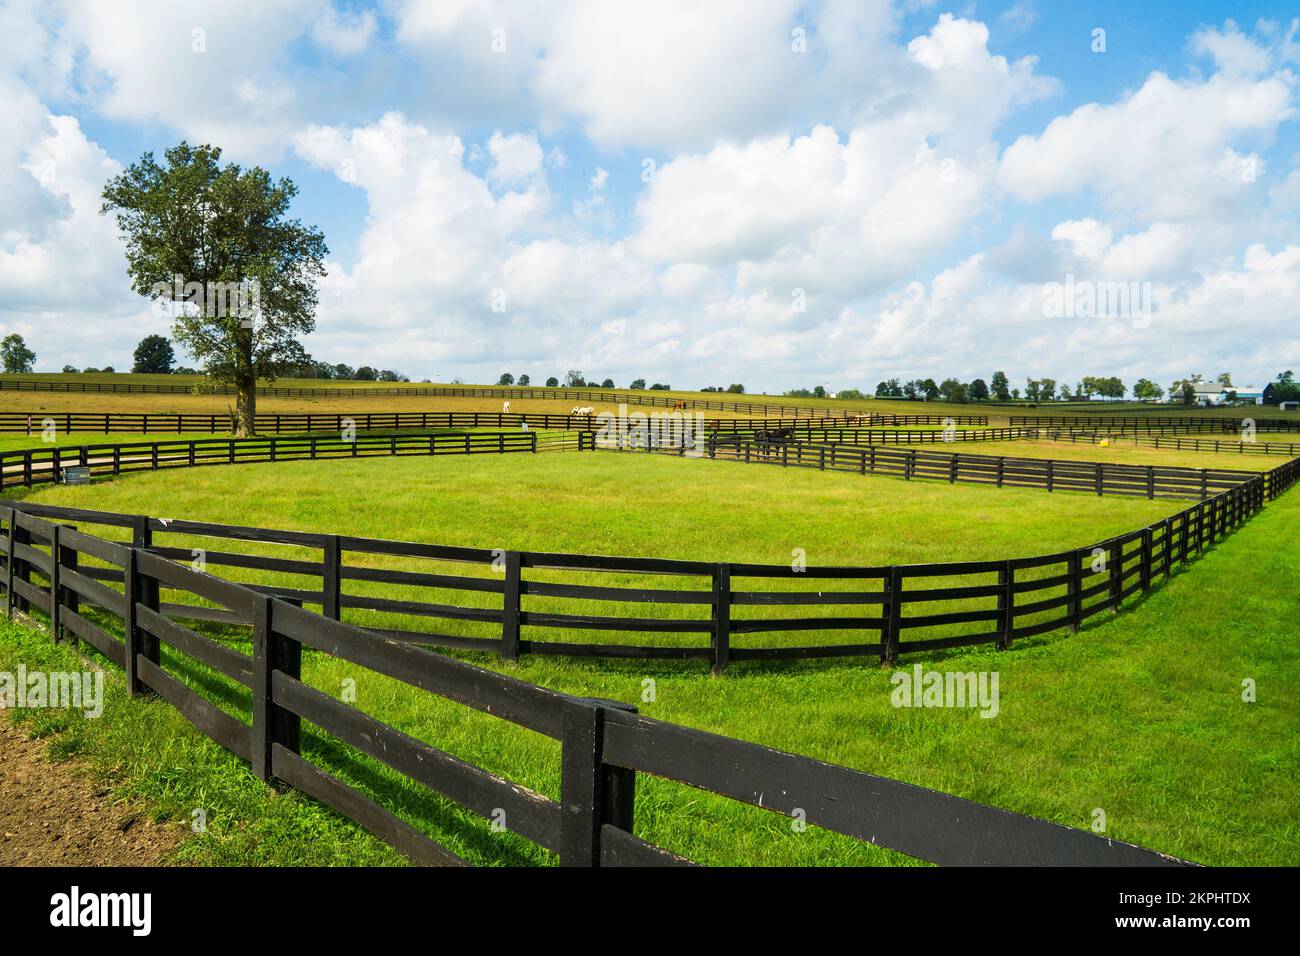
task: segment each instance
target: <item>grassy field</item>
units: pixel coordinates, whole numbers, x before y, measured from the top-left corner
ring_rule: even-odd
[[[999,671],[1003,706],[994,720],[969,711],[894,709],[889,672],[862,660],[779,665],[737,664],[720,679],[691,664],[524,659],[514,667],[486,658],[482,662],[559,690],[638,702],[643,713],[868,770],[1082,828],[1103,808],[1110,835],[1210,864],[1300,864],[1300,836],[1294,811],[1299,789],[1300,652],[1293,638],[1297,606],[1293,557],[1300,543],[1300,495],[1291,493],[1131,610],[1069,636],[1049,635],[1017,643],[1009,652],[975,650],[929,658],[932,668]],[[50,489],[38,499],[122,510],[158,511],[253,524],[345,530],[456,543],[534,547],[783,561],[792,544],[807,546],[810,561],[916,560],[1038,551],[1134,526],[1160,513],[1161,503],[856,478],[852,476],[613,455],[512,460],[490,458],[309,464],[141,475],[94,487]],[[393,854],[355,828],[295,795],[276,795],[255,783],[240,762],[203,741],[164,705],[123,700],[117,691],[101,721],[48,713],[14,715],[50,739],[53,757],[79,755],[125,799],[146,801],[161,815],[188,820],[192,807],[205,807],[211,826],[185,843],[183,858],[206,864],[391,862]],[[902,857],[816,830],[796,834],[784,818],[644,777],[638,784],[637,833],[703,862],[718,864],[898,864]],[[307,654],[304,678],[334,695],[347,677],[358,679],[358,706],[419,738],[551,796],[558,795],[558,749],[549,741],[319,655]],[[550,863],[550,856],[429,795],[309,730],[304,747],[313,757],[476,863]],[[46,639],[6,627],[0,667],[66,660]],[[169,666],[234,713],[245,714],[247,701],[223,680],[169,656]],[[1241,681],[1249,676],[1260,688],[1257,704],[1241,701]],[[656,683],[653,703],[641,698],[647,678]]]

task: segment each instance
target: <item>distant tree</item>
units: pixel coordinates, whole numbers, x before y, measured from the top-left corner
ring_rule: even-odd
[[[17,333],[11,333],[0,340],[0,360],[6,373],[17,374],[29,373],[33,371],[34,363],[36,356],[27,346],[22,336]]]
[[[1017,388],[1011,390],[1011,396],[1012,400],[1019,400],[1021,395],[1020,390]]]
[[[70,365],[64,365],[61,371],[65,374],[79,374],[79,370],[75,367]]]
[[[377,371],[371,367],[367,366],[362,366],[355,371],[355,379],[362,381],[375,381],[378,377]]]
[[[182,375],[198,375],[202,374],[200,370],[185,366],[181,366],[176,369],[173,374]]]
[[[554,376],[552,376],[547,378],[545,385],[549,388],[554,388],[559,386],[559,380]]]
[[[642,390],[646,389],[646,380],[643,378],[638,378],[631,381],[629,388],[633,390]]]
[[[274,379],[306,356],[299,338],[315,330],[316,280],[324,275],[324,258],[328,252],[322,232],[287,216],[298,188],[287,178],[275,180],[261,167],[220,166],[221,149],[206,145],[192,147],[184,142],[166,151],[163,166],[149,153],[104,185],[101,213],[114,213],[125,242],[129,277],[137,294],[173,303],[173,339],[202,363],[211,380],[236,387],[236,433],[254,434],[258,379]]]
[[[509,372],[501,374],[497,384],[500,386],[510,386],[514,385],[514,376]]]
[[[601,388],[607,389],[611,389],[615,388],[614,381],[610,378],[605,378],[601,384]]]
[[[334,366],[334,378],[341,380],[352,380],[356,378],[356,371],[350,366],[343,363],[339,363]]]
[[[967,399],[967,386],[954,378],[947,378],[938,387],[939,393],[948,403],[965,403]]]
[[[969,397],[975,401],[982,401],[988,399],[990,393],[988,385],[980,378],[976,378],[970,383],[969,392]]]
[[[134,352],[132,372],[143,374],[170,374],[176,361],[171,341],[162,335],[152,334],[141,340]]]
[[[825,387],[821,385],[813,387],[813,397],[820,398],[825,398],[827,393]]]
[[[657,382],[650,386],[650,390],[659,390],[666,391],[671,390],[671,386],[668,384],[657,383]]]
[[[1163,396],[1164,392],[1162,388],[1152,381],[1146,378],[1140,378],[1133,386],[1134,396],[1141,401],[1150,401],[1158,399]]]
[[[517,384],[522,387],[530,386],[530,376],[526,373],[520,375],[517,380]]]
[[[850,387],[850,388],[840,390],[837,394],[837,398],[845,400],[861,400],[867,398],[859,389]]]
[[[570,388],[575,387],[583,387],[585,383],[582,372],[577,370],[570,370],[566,373],[565,382],[565,386]]]
[[[1072,397],[1070,388],[1067,383],[1062,383],[1060,386],[1059,394],[1061,401],[1069,401]]]
[[[919,382],[919,386],[922,392],[924,398],[928,401],[935,401],[939,396],[939,389],[932,378],[927,378]]]
[[[385,369],[380,371],[378,377],[378,381],[391,383],[398,382],[405,382],[409,381],[409,377],[393,370],[389,370]]]
[[[1216,380],[1218,384],[1225,386],[1232,386],[1232,377],[1230,372],[1223,372],[1218,375]]]
[[[1293,371],[1288,370],[1279,374],[1275,380],[1272,392],[1272,400],[1274,404],[1300,400],[1300,383],[1296,382]]]
[[[1006,401],[1010,399],[1009,384],[1006,374],[1002,371],[995,371],[991,377],[990,388],[993,396],[999,401]]]

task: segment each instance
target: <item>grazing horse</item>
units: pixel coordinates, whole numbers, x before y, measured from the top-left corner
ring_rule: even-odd
[[[672,408],[673,411],[686,411],[686,404],[685,400],[679,399],[674,401]]]
[[[759,429],[754,431],[754,441],[759,451],[765,455],[774,455],[777,450],[776,446],[785,446],[794,442],[794,427],[773,429]]]

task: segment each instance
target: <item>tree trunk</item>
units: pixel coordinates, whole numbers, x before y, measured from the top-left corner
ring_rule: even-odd
[[[256,435],[256,379],[239,384],[236,399],[236,437],[250,437]]]

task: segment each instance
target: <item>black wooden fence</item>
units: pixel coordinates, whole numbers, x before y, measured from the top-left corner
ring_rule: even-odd
[[[1140,446],[1203,453],[1281,456],[1290,458],[1300,455],[1300,442],[1262,441],[1249,441],[1236,437],[1228,439],[1196,437],[1184,437],[1180,435],[1153,435],[1131,432],[1118,434],[1071,429],[1067,431],[1056,429],[1040,431],[1041,436],[1052,440],[1094,444],[1103,440],[1115,443],[1119,442],[1136,447]]]
[[[1206,498],[1250,480],[1259,473],[1239,470],[1133,465],[1105,462],[989,455],[962,452],[832,444],[762,442],[713,438],[704,445],[707,457],[752,463],[891,476],[907,480],[918,479],[1044,489],[1049,492],[1069,491],[1154,498]],[[595,449],[685,456],[690,450],[682,445],[654,443],[652,436],[644,446],[603,444],[596,438]]]
[[[1202,428],[1223,433],[1236,433],[1246,418],[1252,419],[1258,431],[1292,432],[1300,431],[1300,418],[1285,419],[1270,417],[1257,417],[1250,407],[1246,406],[1236,410],[1232,416],[1215,417],[1182,415],[1174,416],[1152,416],[1148,415],[1118,416],[1085,415],[1079,416],[1027,416],[1011,415],[1008,424],[1055,429],[1075,427],[1114,432],[1140,432],[1153,433],[1173,429]]]
[[[356,749],[417,784],[556,854],[562,866],[686,865],[690,862],[635,835],[634,812],[639,774],[668,779],[928,861],[948,865],[1184,865],[1176,858],[1104,837],[893,780],[638,715],[629,705],[565,695],[311,613],[295,605],[173,562],[147,546],[153,521],[130,517],[137,540],[125,545],[44,520],[18,506],[0,505],[3,585],[9,610],[44,612],[54,639],[79,639],[123,669],[130,694],[156,694],[178,710],[196,729],[247,762],[259,779],[280,781],[339,811],[420,864],[463,865],[465,860],[365,793],[331,773],[327,761],[301,745],[307,734]],[[302,680],[303,651],[333,657],[407,684],[412,694],[441,698],[560,742],[558,800],[463,760],[341,701]],[[164,592],[183,594],[251,623],[251,655],[180,624],[158,597]],[[238,692],[247,721],[214,702],[182,678],[196,663],[218,673]],[[693,806],[671,805],[656,813],[698,813]],[[122,591],[102,583],[109,568],[122,583]]]
[[[88,468],[90,476],[115,475],[131,471],[215,465],[374,457],[524,453],[560,450],[585,450],[594,447],[594,434],[581,432],[565,435],[539,435],[535,432],[439,434],[358,435],[353,438],[315,436],[270,436],[242,439],[181,440],[43,447],[0,452],[0,487],[62,481],[68,467]]]
[[[268,413],[255,415],[256,430],[265,433],[297,433],[340,430],[350,426],[359,430],[494,428],[535,428],[565,430],[596,430],[602,426],[601,415],[534,413],[428,411],[420,412]],[[40,435],[44,430],[65,434],[80,432],[107,434],[120,432],[135,434],[200,432],[214,434],[230,432],[233,423],[228,415],[185,413],[155,413],[75,412],[0,412],[0,432]],[[700,426],[707,430],[739,431],[809,424],[828,427],[866,421],[867,417],[840,416],[836,417],[764,419],[707,419]],[[923,424],[985,424],[980,415],[962,417],[877,415],[868,420],[878,426],[902,426]]]
[[[37,517],[130,530],[133,544],[163,558],[189,561],[200,555],[205,567],[225,567],[261,580],[247,585],[253,591],[321,609],[324,618],[365,625],[368,632],[400,643],[496,653],[509,660],[522,654],[703,660],[720,672],[732,661],[868,656],[894,662],[900,654],[978,644],[1008,648],[1015,640],[1064,628],[1074,629],[1094,614],[1113,610],[1219,540],[1300,478],[1300,459],[1263,474],[1240,473],[1237,481],[1172,516],[1128,533],[1055,554],[972,562],[870,567],[743,564],[455,547],[363,537],[243,527],[11,502],[4,505]],[[217,608],[171,604],[164,610],[171,617],[248,624],[248,617]],[[113,584],[123,579],[112,567],[81,573]],[[253,546],[259,553],[228,550],[227,541]],[[1200,484],[1169,487],[1195,497]],[[30,553],[19,548],[17,569]]]

